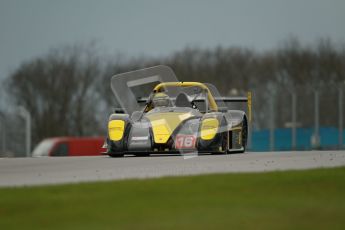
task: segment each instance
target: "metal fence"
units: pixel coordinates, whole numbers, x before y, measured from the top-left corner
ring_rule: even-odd
[[[18,107],[13,111],[5,113],[3,112],[0,113],[0,157],[24,157],[29,156],[32,149],[31,144],[31,123],[30,114],[22,107]]]
[[[254,121],[252,125],[252,138],[249,148],[254,151],[295,150],[318,149],[344,149],[344,93],[345,89],[343,85],[326,84],[321,87],[270,87],[253,91],[253,105]]]

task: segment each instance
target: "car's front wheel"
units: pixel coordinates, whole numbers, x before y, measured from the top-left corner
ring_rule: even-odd
[[[242,131],[241,133],[242,137],[241,135],[242,145],[243,151],[240,152],[243,153],[244,153],[246,149],[247,142],[248,136],[248,126],[246,118],[245,117],[242,123]]]
[[[108,156],[114,158],[119,158],[124,157],[124,153],[108,153]]]

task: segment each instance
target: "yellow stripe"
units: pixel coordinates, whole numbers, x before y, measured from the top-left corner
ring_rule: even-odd
[[[193,115],[190,113],[177,113],[172,112],[168,113],[162,113],[146,114],[148,115],[146,117],[150,120],[152,128],[155,143],[159,143],[163,144],[166,143],[173,132],[182,122],[183,121],[191,117]]]

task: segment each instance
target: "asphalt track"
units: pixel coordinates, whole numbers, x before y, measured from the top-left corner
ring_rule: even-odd
[[[51,184],[72,183],[94,181],[119,180],[133,178],[151,178],[167,176],[193,175],[200,174],[232,172],[259,172],[280,170],[308,169],[313,168],[345,166],[345,151],[297,151],[295,152],[284,152],[252,153],[225,155],[207,155],[188,157],[183,157],[179,155],[169,156],[134,157],[116,158],[110,158],[106,156],[92,157],[67,157],[45,158],[0,158],[0,186],[15,186],[36,185]]]

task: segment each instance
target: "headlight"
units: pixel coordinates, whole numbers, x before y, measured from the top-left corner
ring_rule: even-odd
[[[213,118],[207,118],[203,120],[201,126],[201,135],[200,133],[201,139],[206,140],[210,140],[214,138],[217,133],[219,125],[219,121],[217,119]]]
[[[108,124],[108,131],[110,140],[114,141],[118,141],[122,139],[124,133],[124,129],[125,123],[123,120],[110,120]]]

